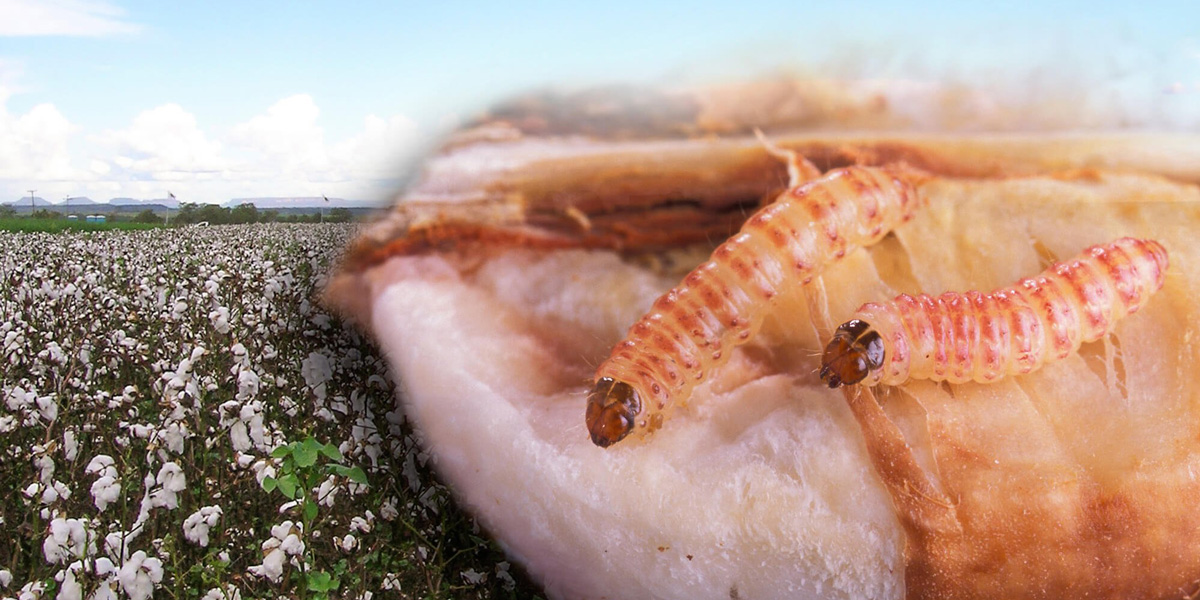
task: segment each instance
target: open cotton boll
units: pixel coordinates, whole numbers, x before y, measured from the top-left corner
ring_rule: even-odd
[[[532,567],[554,597],[585,597],[612,590],[632,596],[683,597],[778,597],[888,597],[900,590],[901,540],[886,495],[874,484],[866,456],[856,441],[854,422],[842,404],[823,398],[783,377],[766,378],[706,401],[700,421],[664,430],[647,445],[606,451],[592,445],[584,430],[578,392],[545,393],[566,381],[580,381],[587,375],[549,351],[558,342],[535,335],[532,323],[466,281],[437,275],[442,268],[429,258],[390,267],[411,276],[393,279],[383,274],[375,306],[376,332],[403,376],[413,402],[409,410],[433,445],[438,467],[511,552]],[[496,280],[542,270],[564,272],[563,293],[553,299],[559,323],[589,319],[587,310],[623,310],[617,298],[601,306],[570,285],[571,273],[641,279],[635,268],[601,255],[570,253],[554,257],[510,256],[490,268],[510,270]],[[561,325],[555,329],[562,342],[585,334]],[[435,347],[419,343],[429,335],[441,340]]]
[[[155,557],[148,557],[144,551],[138,550],[131,555],[119,569],[117,573],[117,578],[123,591],[133,600],[146,600],[152,596],[155,588],[163,579],[163,565],[161,560]]]
[[[93,497],[95,505],[100,512],[104,512],[110,504],[115,503],[120,497],[121,485],[116,479],[116,475],[104,474],[97,478],[90,488],[90,492]],[[114,473],[116,469],[112,469]]]
[[[48,534],[43,544],[43,553],[47,562],[64,564],[73,559],[82,559],[95,553],[95,546],[94,539],[89,541],[89,534],[86,521],[78,519],[55,518],[50,522]]]
[[[211,528],[215,527],[223,512],[220,506],[206,506],[188,516],[184,521],[183,528],[185,538],[203,547],[207,547],[209,540],[209,532]]]
[[[376,336],[405,392],[406,411],[458,499],[553,598],[837,598],[1091,596],[1166,596],[1200,581],[1200,517],[1189,503],[1200,491],[1192,474],[1200,467],[1200,382],[1195,373],[1200,251],[1194,241],[1200,201],[1200,139],[1190,135],[933,134],[926,129],[969,127],[970,106],[948,91],[920,95],[925,104],[902,114],[882,103],[852,102],[837,85],[783,82],[761,95],[724,90],[725,112],[709,110],[710,96],[680,107],[685,123],[607,119],[629,127],[609,141],[588,110],[490,124],[519,133],[500,140],[466,131],[428,164],[424,177],[351,247],[344,271],[328,293]],[[784,184],[787,169],[751,136],[752,126],[793,95],[800,114],[814,106],[844,108],[777,125],[772,143],[805,154],[835,179],[846,164],[899,164],[928,173],[918,192],[928,204],[869,249],[849,249],[807,289],[778,287],[760,304],[762,328],[726,356],[652,435],[602,448],[592,444],[583,418],[597,366],[643,314]],[[1089,246],[1125,236],[1158,239],[1172,261],[1164,288],[1109,337],[1030,375],[986,385],[911,381],[873,397],[830,391],[816,376],[828,334],[863,303],[909,294],[1005,287]],[[742,246],[745,270],[791,264],[773,237]],[[666,335],[640,355],[651,365],[685,356]],[[833,229],[830,205],[811,204],[814,236]],[[840,126],[865,124],[880,133],[843,133]],[[935,97],[964,111],[943,117]],[[713,286],[709,304],[719,304],[723,288]]]
[[[180,466],[174,462],[167,462],[160,469],[154,480],[159,487],[152,492],[149,497],[152,506],[174,509],[178,506],[177,494],[186,488],[186,478]]]

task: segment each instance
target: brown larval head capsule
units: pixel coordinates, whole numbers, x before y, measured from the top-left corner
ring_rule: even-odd
[[[857,319],[846,322],[839,326],[833,338],[825,349],[819,374],[821,379],[833,389],[841,385],[852,385],[861,381],[873,370],[881,367],[884,360],[884,347],[882,337],[865,322]]]
[[[640,397],[633,387],[627,383],[604,377],[597,381],[589,395],[586,413],[586,422],[592,441],[600,447],[607,447],[623,439],[633,430],[636,418],[642,409]]]

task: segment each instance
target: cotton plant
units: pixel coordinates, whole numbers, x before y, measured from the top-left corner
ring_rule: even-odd
[[[395,532],[432,539],[447,516],[448,492],[429,478],[426,455],[394,400],[395,387],[384,361],[356,331],[339,322],[314,299],[354,229],[343,225],[259,225],[51,235],[0,233],[0,359],[0,432],[9,442],[0,469],[12,505],[0,515],[0,547],[25,548],[41,567],[0,572],[0,597],[171,598],[177,589],[195,589],[205,599],[296,595],[309,584],[341,597],[394,597],[380,584],[400,560],[430,563],[437,558],[437,544],[423,541],[411,548],[384,550]],[[342,458],[318,460],[312,481],[292,481],[294,498],[281,497],[278,490],[290,471],[276,452],[312,437]],[[471,585],[459,575],[467,566],[446,573],[456,584],[486,589],[498,579],[491,564],[469,566],[488,579]],[[349,590],[350,578],[333,568],[341,560],[362,584]],[[22,540],[15,523],[33,524],[32,539]],[[294,538],[273,534],[288,522]],[[270,581],[276,565],[281,571],[279,584]],[[301,571],[316,578],[291,578]]]

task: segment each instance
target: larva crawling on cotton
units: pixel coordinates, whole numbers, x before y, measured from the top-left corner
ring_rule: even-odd
[[[695,268],[680,284],[660,297],[598,368],[587,403],[586,422],[593,443],[606,448],[636,433],[649,433],[661,427],[668,412],[686,400],[693,388],[729,359],[732,349],[748,341],[762,325],[766,308],[780,292],[796,285],[805,285],[849,251],[876,243],[895,227],[910,219],[924,202],[918,188],[928,175],[905,166],[839,168],[814,179],[818,169],[796,154],[776,148],[759,135],[769,152],[788,161],[790,178],[788,190],[748,219],[742,229],[714,251],[710,260]]]
[[[1052,265],[1037,277],[1023,279],[1016,284],[984,295],[978,291],[912,296],[903,293],[890,302],[864,304],[850,320],[838,327],[823,356],[820,376],[831,388],[843,385],[898,385],[912,378],[961,383],[972,380],[988,384],[1006,375],[1029,373],[1051,361],[1061,359],[1078,350],[1081,344],[1106,336],[1118,320],[1137,311],[1163,285],[1169,260],[1165,248],[1156,241],[1122,238],[1107,244],[1092,246],[1073,259]]]

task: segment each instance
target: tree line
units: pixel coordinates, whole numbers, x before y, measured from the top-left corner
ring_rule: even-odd
[[[350,210],[345,208],[336,208],[312,214],[282,214],[276,210],[260,210],[252,203],[244,203],[232,208],[209,204],[183,202],[176,213],[170,217],[169,223],[190,224],[205,222],[212,224],[238,224],[279,222],[290,223],[349,222],[354,218]],[[130,221],[140,223],[163,223],[167,219],[149,208],[134,215],[111,213],[104,214],[109,221]],[[46,209],[34,210],[31,216],[38,219],[62,219],[66,216],[60,211]],[[14,217],[16,212],[11,206],[0,206],[0,217]]]
[[[211,204],[181,202],[177,214],[171,217],[172,222],[183,224],[206,222],[210,224],[238,224],[280,222],[289,223],[348,222],[354,219],[352,214],[347,208],[334,208],[328,211],[314,214],[292,214],[284,215],[276,210],[260,210],[252,203],[244,203],[232,208]]]

